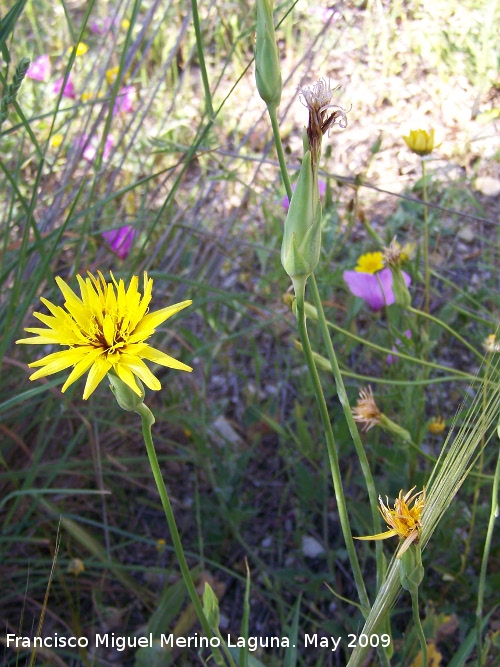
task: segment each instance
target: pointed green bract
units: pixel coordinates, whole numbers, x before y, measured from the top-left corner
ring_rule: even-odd
[[[311,163],[311,154],[308,150],[304,157],[296,189],[292,197],[284,228],[284,234],[281,251],[281,262],[288,275],[294,280],[306,280],[316,268],[319,260],[321,245],[321,205],[319,199],[317,176],[313,171]]]

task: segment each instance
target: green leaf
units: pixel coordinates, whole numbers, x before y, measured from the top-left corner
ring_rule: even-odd
[[[17,21],[23,10],[27,0],[18,0],[8,12],[5,16],[0,19],[0,48],[5,61],[8,63],[10,62],[10,55],[7,47],[5,43],[10,34],[13,30]]]
[[[299,628],[299,617],[301,598],[301,594],[296,602],[293,613],[292,624],[289,637],[289,641],[290,643],[285,653],[283,667],[296,667],[297,659],[298,632]]]

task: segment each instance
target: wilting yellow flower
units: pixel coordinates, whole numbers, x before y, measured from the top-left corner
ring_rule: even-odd
[[[380,423],[382,414],[376,405],[372,390],[370,386],[366,388],[362,388],[359,393],[359,398],[357,402],[356,407],[351,410],[355,421],[362,423],[362,430],[367,431],[371,428]]]
[[[53,136],[52,134],[50,141],[50,145],[54,148],[58,148],[61,144],[63,140],[63,135],[61,134],[54,134]]]
[[[354,538],[360,540],[381,540],[396,536],[403,540],[396,557],[400,558],[413,542],[418,542],[421,525],[421,514],[425,504],[425,488],[412,496],[413,491],[417,487],[414,487],[403,496],[403,491],[401,490],[394,504],[394,509],[389,509],[389,502],[386,496],[387,505],[384,504],[381,497],[379,495],[380,511],[389,528],[386,532],[375,535],[359,537]],[[413,501],[413,507],[409,507]]]
[[[82,399],[87,399],[110,370],[138,395],[142,395],[135,378],[139,378],[149,389],[160,390],[161,384],[145,364],[144,359],[167,367],[191,372],[192,368],[145,343],[159,325],[179,311],[191,304],[189,300],[149,313],[148,309],[152,296],[153,280],[144,273],[143,295],[138,290],[139,277],[133,276],[127,290],[121,278],[118,283],[111,273],[112,283],[106,283],[102,273],[98,271],[98,278],[89,273],[85,280],[78,274],[81,298],[59,277],[55,279],[65,299],[64,308],[54,305],[42,296],[41,300],[52,314],[33,313],[49,329],[35,328],[24,329],[29,333],[35,333],[37,337],[21,339],[16,343],[49,345],[53,344],[66,345],[68,349],[53,353],[28,365],[32,367],[43,367],[30,376],[30,381],[74,367],[62,388],[63,392],[74,382],[89,370]]]
[[[432,418],[428,424],[428,429],[431,434],[435,435],[439,435],[444,431],[446,427],[446,423],[444,419],[440,416],[436,417],[437,418]]]
[[[84,563],[81,559],[77,558],[72,558],[69,563],[67,568],[67,572],[74,575],[76,578],[80,574],[85,571]]]
[[[107,82],[111,85],[113,84],[116,79],[117,76],[119,71],[119,66],[117,66],[106,70],[105,74]]]
[[[414,252],[415,245],[411,243],[407,243],[402,247],[397,240],[395,236],[389,246],[383,249],[383,257],[385,264],[389,266],[400,266],[407,262]]]
[[[490,334],[483,342],[483,346],[486,352],[492,353],[496,353],[500,352],[500,340],[497,340],[495,334]]]
[[[383,269],[384,267],[384,261],[382,252],[373,252],[361,255],[358,259],[357,267],[355,267],[355,271],[363,273],[373,274]]]
[[[434,148],[434,132],[433,128],[430,132],[420,129],[418,130],[411,130],[409,136],[403,136],[403,138],[410,150],[420,156],[424,156],[430,154]]]
[[[442,656],[435,643],[431,641],[427,646],[427,659],[425,667],[441,667]],[[422,667],[422,651],[419,651],[416,657],[410,666],[411,667]]]

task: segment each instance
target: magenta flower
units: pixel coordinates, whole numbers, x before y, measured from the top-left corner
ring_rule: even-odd
[[[115,229],[109,231],[103,232],[103,236],[108,243],[112,251],[116,253],[120,259],[126,259],[130,252],[133,241],[137,233],[133,226],[126,225],[125,226]]]
[[[318,187],[320,198],[323,198],[326,192],[326,187],[327,187],[325,182],[319,179],[318,183]],[[288,196],[286,196],[282,199],[281,204],[281,205],[287,212],[290,204]],[[292,190],[295,191],[296,186],[296,182],[292,186]]]
[[[398,361],[398,357],[391,354],[389,354],[386,358],[386,363],[389,365]],[[392,350],[396,353],[401,345],[401,340],[397,338],[396,343],[393,347],[392,345]],[[412,335],[411,330],[404,330],[404,335],[407,339],[411,339]]]
[[[63,97],[67,97],[72,99],[76,98],[74,85],[70,74],[67,79],[65,86],[64,83],[64,77],[59,78],[54,84],[53,89],[54,94],[59,94],[64,85],[63,94],[62,92]]]
[[[89,26],[90,31],[95,34],[99,35],[103,35],[110,31],[113,26],[118,23],[117,19],[111,19],[110,17],[106,17],[103,19],[98,19],[93,21]]]
[[[100,138],[95,135],[89,139],[87,135],[83,135],[80,142],[80,147],[84,149],[82,155],[88,162],[92,162],[95,160],[100,142]],[[103,160],[106,160],[109,156],[114,145],[114,139],[111,135],[107,135],[105,142],[103,153]]]
[[[29,67],[26,74],[27,77],[37,81],[45,82],[49,77],[50,79],[51,69],[50,59],[48,54],[43,54],[34,60]]]
[[[349,288],[352,294],[363,299],[374,312],[378,311],[395,302],[395,298],[392,286],[393,282],[392,274],[390,268],[387,267],[376,273],[372,274],[355,271],[344,271],[343,277]],[[406,272],[402,271],[403,277],[407,286],[411,285],[411,278]]]
[[[136,96],[136,91],[134,86],[124,86],[118,93],[115,102],[114,108],[114,112],[119,113],[128,113],[133,111],[135,98]]]

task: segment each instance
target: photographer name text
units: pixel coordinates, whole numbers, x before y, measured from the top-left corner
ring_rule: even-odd
[[[159,644],[163,648],[191,648],[195,649],[206,648],[219,648],[222,644],[221,638],[215,636],[208,638],[197,633],[188,637],[177,637],[172,634],[162,634],[156,640],[151,633],[147,636],[126,636],[108,633],[94,635],[93,647],[113,648],[119,651],[132,649],[152,647]],[[387,634],[360,635],[350,634],[346,637],[338,636],[328,636],[317,634],[304,634],[304,648],[319,648],[328,649],[335,653],[344,643],[347,648],[353,649],[358,646],[365,647],[369,646],[375,648],[379,646],[386,648],[390,645],[391,637]],[[8,648],[18,649],[47,648],[45,649],[86,648],[92,643],[86,636],[63,636],[56,633],[52,636],[38,637],[19,636],[11,633],[6,635],[6,644]],[[291,645],[288,637],[270,636],[261,636],[237,637],[227,634],[225,642],[229,648],[247,648],[252,652],[262,648],[287,648]]]

